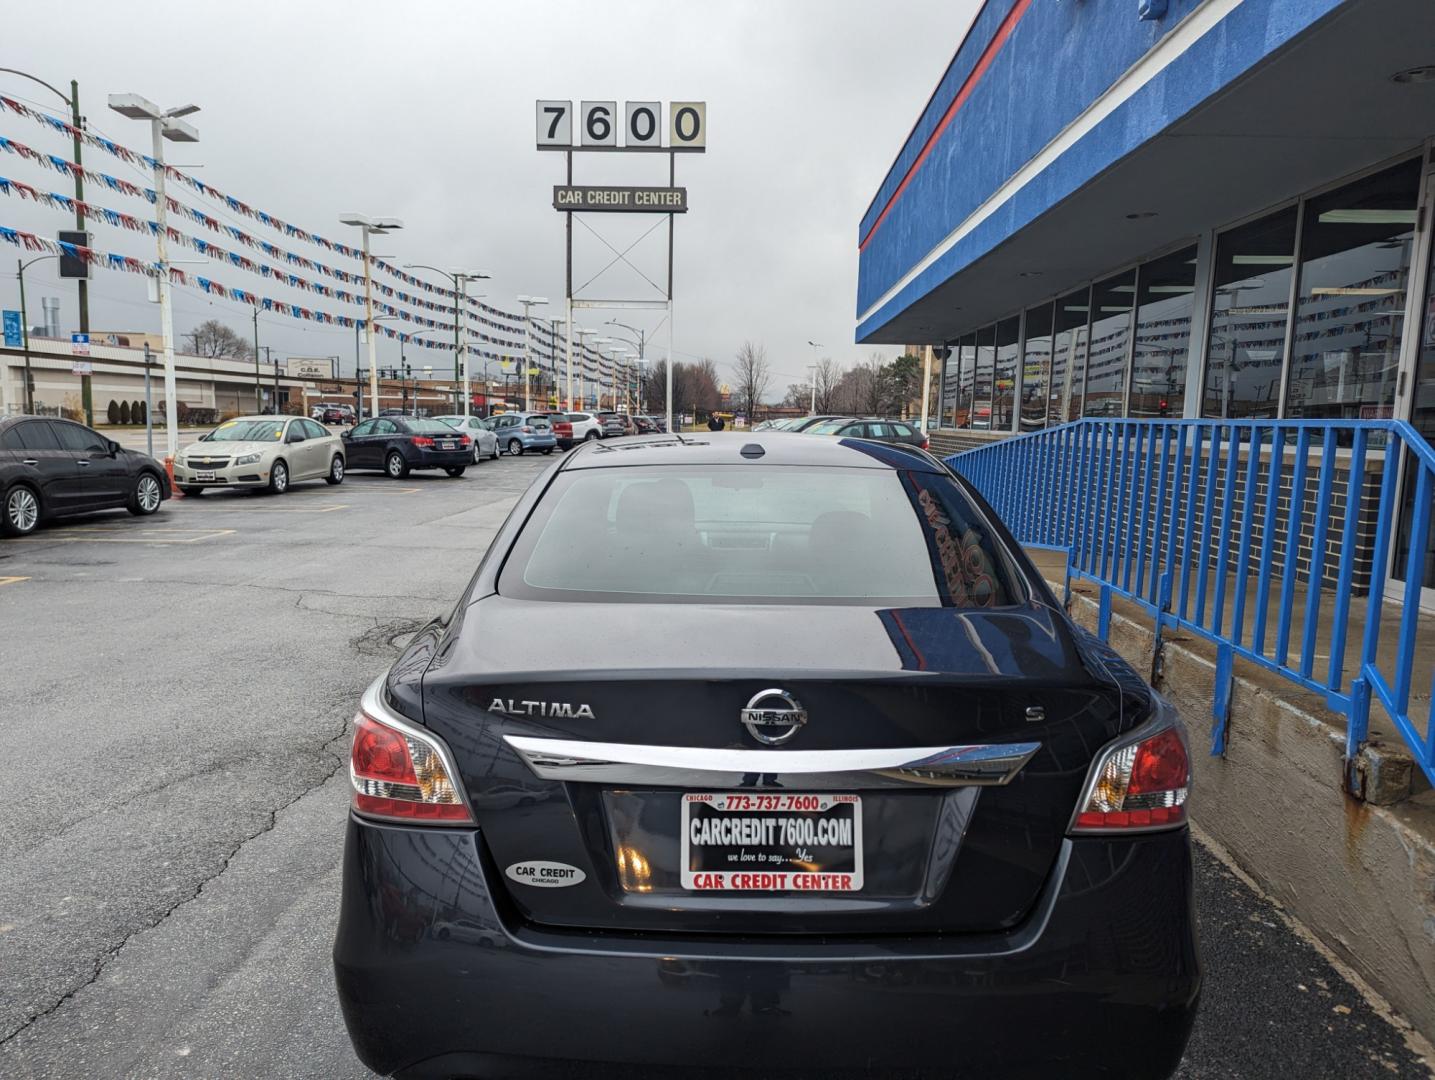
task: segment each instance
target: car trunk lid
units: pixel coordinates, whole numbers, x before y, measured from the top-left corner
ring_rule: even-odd
[[[1039,605],[988,612],[933,607],[882,610],[836,606],[533,603],[491,596],[462,613],[478,625],[453,635],[424,680],[425,722],[451,745],[496,872],[521,913],[550,926],[681,932],[841,933],[998,930],[1014,926],[1032,908],[1055,862],[1092,755],[1123,727],[1120,690],[1083,653],[1060,617]],[[764,744],[756,735],[783,733],[782,700],[758,700],[756,721],[744,708],[777,688],[806,712],[806,722],[780,744]],[[732,872],[857,875],[852,878],[729,878],[718,886],[693,876],[726,865]],[[521,868],[539,862],[576,869],[560,888],[536,887]],[[541,620],[542,649],[502,629],[513,620]]]

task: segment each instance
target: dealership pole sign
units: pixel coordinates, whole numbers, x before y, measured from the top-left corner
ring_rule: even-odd
[[[679,154],[706,152],[706,102],[672,100],[665,109],[660,101],[629,101],[620,106],[614,100],[583,100],[576,111],[571,100],[538,100],[535,105],[536,143],[540,151],[563,151],[566,161],[566,180],[553,189],[553,207],[566,216],[566,407],[573,410],[573,310],[606,308],[667,310],[668,341],[666,416],[669,431],[673,430],[672,372],[673,340],[673,256],[675,215],[688,212],[688,189],[676,185],[676,161]],[[662,299],[575,296],[573,285],[573,215],[580,213],[624,213],[667,214],[668,220],[666,289],[653,286]],[[586,152],[667,154],[668,180],[667,186],[583,185],[574,184],[574,154]],[[606,267],[587,283],[591,285],[606,272]]]

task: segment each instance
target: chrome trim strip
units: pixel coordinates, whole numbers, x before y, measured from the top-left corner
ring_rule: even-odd
[[[718,749],[594,742],[510,735],[502,737],[538,777],[546,780],[701,788],[757,788],[788,787],[808,791],[922,787],[993,786],[1007,784],[1042,745],[1036,742],[907,748],[806,751]]]

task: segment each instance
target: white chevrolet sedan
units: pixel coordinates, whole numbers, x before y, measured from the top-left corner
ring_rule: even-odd
[[[255,416],[236,418],[223,423],[180,452],[174,463],[174,482],[186,496],[196,496],[211,488],[262,488],[279,495],[287,491],[292,482],[321,478],[333,486],[342,482],[346,470],[342,440],[313,419],[303,417]]]
[[[498,459],[499,449],[497,437],[492,430],[485,426],[484,421],[477,416],[443,415],[434,418],[469,436],[473,444],[473,459],[475,463],[487,458]]]

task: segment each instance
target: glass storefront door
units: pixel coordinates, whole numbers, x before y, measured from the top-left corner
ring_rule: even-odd
[[[1409,419],[1413,427],[1428,441],[1435,445],[1435,245],[1428,235],[1423,237],[1427,274],[1418,309],[1412,312],[1407,325],[1419,328],[1419,337],[1413,352],[1415,361],[1407,374],[1411,382]],[[1401,520],[1397,532],[1391,575],[1397,582],[1404,583],[1410,546],[1411,512],[1416,490],[1408,463],[1403,482]],[[1422,607],[1435,611],[1435,527],[1426,539],[1422,570]],[[1426,207],[1435,209],[1435,175],[1430,175],[1426,184]]]

